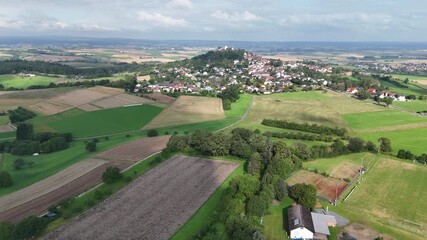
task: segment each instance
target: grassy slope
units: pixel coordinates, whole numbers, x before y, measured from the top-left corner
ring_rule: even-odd
[[[11,87],[20,88],[27,88],[28,86],[35,85],[47,85],[52,82],[56,82],[64,80],[62,79],[58,79],[53,77],[47,76],[24,77],[22,77],[15,75],[8,74],[4,75],[0,75],[0,84],[4,85],[6,89],[7,88]]]
[[[404,95],[414,95],[418,96],[419,95],[426,95],[427,93],[427,88],[424,87],[417,84],[411,83],[405,84],[402,80],[401,84],[405,86],[407,86],[407,88],[403,88],[396,85],[392,83],[385,81],[380,81],[382,86],[388,87],[390,91],[398,93]]]
[[[122,107],[91,112],[88,112],[49,123],[48,126],[62,132],[72,132],[75,137],[83,137],[94,136],[140,129],[163,110],[161,108],[146,104],[141,105],[143,106]]]
[[[426,186],[427,176],[427,169],[425,166],[417,165],[406,162],[381,158],[370,171],[366,174],[360,186],[356,189],[351,197],[344,203],[340,204],[336,207],[331,206],[329,210],[336,211],[351,220],[366,223],[378,231],[389,234],[397,239],[422,239],[421,235],[415,235],[408,231],[418,231],[414,226],[404,225],[404,219],[420,223],[424,225],[427,224],[425,216],[427,213],[427,206],[424,200],[427,196]]]
[[[393,105],[394,106],[410,111],[414,112],[423,111],[427,111],[427,101],[416,100],[416,101],[398,102],[394,102]]]
[[[372,142],[377,142],[380,137],[385,137],[390,139],[392,144],[393,152],[396,153],[400,149],[410,150],[412,153],[418,154],[427,153],[427,147],[426,149],[427,141],[426,137],[427,133],[427,128],[415,128],[417,129],[401,130],[382,132],[378,132],[358,134],[358,136],[364,139],[374,141]]]
[[[427,122],[427,118],[417,116],[395,110],[384,110],[386,111],[370,112],[356,113],[346,114],[342,115],[343,119],[349,124],[349,126],[355,130],[367,129],[378,128],[388,126],[394,126],[414,123]]]
[[[232,161],[240,163],[239,167],[230,175],[228,177],[210,197],[203,205],[174,235],[171,239],[174,240],[182,240],[191,239],[205,226],[207,221],[209,218],[217,208],[225,191],[229,185],[230,182],[234,177],[239,176],[244,174],[243,165],[242,161],[238,161],[232,160]],[[219,158],[224,160],[228,160],[230,159],[224,158]]]

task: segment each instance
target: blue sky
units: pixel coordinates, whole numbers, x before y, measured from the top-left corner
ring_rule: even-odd
[[[238,40],[259,41],[427,41],[427,0],[383,0],[379,1],[363,0],[280,0],[259,1],[239,0],[128,0],[124,1],[108,0],[0,0],[0,36],[13,36],[17,35],[36,36],[64,35],[94,37],[112,37],[154,39]]]

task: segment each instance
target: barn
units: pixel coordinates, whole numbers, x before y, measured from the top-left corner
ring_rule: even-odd
[[[311,213],[308,209],[300,205],[295,205],[295,206],[288,208],[288,224],[290,236],[290,239],[313,239],[314,237],[315,231]]]

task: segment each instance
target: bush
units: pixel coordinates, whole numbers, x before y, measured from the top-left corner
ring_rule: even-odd
[[[89,207],[91,207],[95,205],[95,201],[91,199],[89,199],[85,201],[85,205]]]
[[[12,186],[13,184],[12,178],[8,171],[3,171],[1,172],[0,173],[0,188],[6,188]]]
[[[83,211],[84,210],[80,207],[76,207],[72,209],[72,212],[75,213],[79,213]]]
[[[20,169],[24,168],[25,164],[25,161],[23,159],[19,158],[20,159],[16,159],[13,163],[15,169],[18,170],[22,170]]]
[[[348,150],[352,152],[362,152],[365,148],[365,143],[363,139],[359,138],[355,137],[357,138],[351,138],[347,146]]]
[[[314,208],[315,205],[317,201],[316,197],[317,193],[316,189],[313,185],[309,184],[296,184],[292,186],[291,186],[289,190],[289,196],[300,204],[308,208]]]
[[[34,215],[23,220],[17,224],[14,230],[13,235],[14,239],[31,239],[41,233],[46,227],[49,221],[47,219],[34,217]]]
[[[280,201],[281,200],[288,194],[287,188],[287,184],[286,183],[283,179],[279,179],[276,183],[274,187],[275,191],[275,198]]]
[[[227,99],[225,99],[222,101],[223,109],[224,110],[231,110],[231,101]]]
[[[114,167],[108,167],[104,173],[103,173],[102,177],[103,181],[107,184],[111,184],[123,178],[123,176],[119,169],[120,168]]]
[[[159,135],[157,130],[153,129],[151,129],[147,131],[147,136],[150,137],[154,137]]]
[[[15,228],[14,224],[13,224],[9,222],[0,222],[0,239],[13,239],[13,235],[14,229]]]
[[[335,135],[343,137],[347,134],[347,131],[343,128],[333,128],[324,126],[320,126],[316,124],[311,125],[306,123],[303,124],[291,122],[284,120],[279,120],[263,119],[262,124],[267,126],[280,128],[287,129],[302,131],[320,134],[331,135]]]
[[[95,152],[96,150],[97,144],[95,142],[91,141],[92,142],[87,142],[86,145],[85,149],[90,152]]]

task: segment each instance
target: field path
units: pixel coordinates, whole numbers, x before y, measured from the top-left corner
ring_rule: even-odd
[[[230,125],[218,130],[214,131],[215,132],[219,132],[232,127],[243,121],[247,116],[249,112],[253,105],[254,99],[254,97],[251,97],[251,100],[248,106],[245,111],[244,115],[236,122]]]

